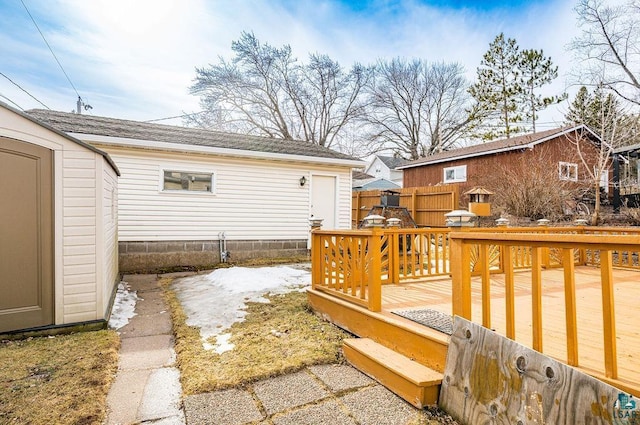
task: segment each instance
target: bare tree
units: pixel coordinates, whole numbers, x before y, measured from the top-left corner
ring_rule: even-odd
[[[578,24],[582,29],[581,36],[573,40],[570,46],[578,58],[584,62],[588,79],[595,82],[612,91],[622,98],[636,105],[640,105],[640,76],[638,72],[640,68],[640,3],[636,0],[630,0],[621,5],[609,6],[602,0],[579,0],[578,4],[575,9],[578,15]]]
[[[585,145],[594,143],[593,133],[585,129],[576,130],[570,137],[575,146],[588,179],[586,183],[595,193],[595,205],[591,220],[592,225],[596,225],[600,217],[602,203],[600,189],[601,185],[609,183],[609,171],[613,151],[617,148],[626,145],[629,139],[634,137],[638,118],[631,115],[626,115],[611,92],[609,93],[600,93],[601,101],[593,102],[591,114],[589,120],[591,125],[598,128],[591,128],[598,135],[597,149],[594,157],[592,149],[585,149]],[[574,120],[579,118],[575,115]]]
[[[232,42],[232,48],[236,56],[229,62],[220,57],[218,63],[205,68],[197,68],[194,83],[190,89],[192,94],[200,96],[203,109],[211,112],[212,118],[200,117],[201,123],[215,123],[219,128],[288,139],[298,139],[329,147],[338,143],[349,123],[359,116],[364,110],[361,93],[371,75],[372,70],[356,64],[347,72],[336,62],[325,55],[313,54],[307,64],[300,63],[293,55],[290,46],[286,45],[280,48],[261,43],[252,33],[243,32],[239,40]]]
[[[464,134],[470,120],[465,108],[470,100],[467,91],[468,84],[463,75],[463,68],[458,64],[430,63],[415,59],[410,62],[397,58],[390,61],[379,61],[376,68],[375,77],[368,90],[369,108],[366,120],[370,127],[371,139],[376,140],[404,158],[415,159],[448,149]]]

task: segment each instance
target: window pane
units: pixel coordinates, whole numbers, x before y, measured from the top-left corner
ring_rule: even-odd
[[[188,191],[211,192],[212,184],[212,173],[195,173],[172,171],[164,171],[164,179],[163,190],[179,190]]]

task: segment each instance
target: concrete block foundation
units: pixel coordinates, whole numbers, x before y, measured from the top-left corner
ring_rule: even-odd
[[[220,241],[215,240],[211,241],[135,241],[119,242],[119,269],[121,273],[134,273],[159,271],[180,268],[206,268],[221,262],[220,253]],[[234,262],[265,258],[285,258],[306,255],[308,251],[306,238],[301,240],[227,240],[226,248],[230,255],[229,261]]]

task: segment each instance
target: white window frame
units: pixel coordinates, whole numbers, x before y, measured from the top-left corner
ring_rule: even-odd
[[[217,176],[215,171],[210,169],[193,169],[191,168],[166,166],[159,169],[159,192],[167,194],[196,195],[202,195],[207,196],[216,194],[216,190]],[[207,174],[211,175],[210,191],[198,190],[172,189],[165,189],[164,184],[165,172],[176,172],[188,174]]]
[[[566,181],[578,181],[578,163],[572,163],[559,161],[558,166],[558,172],[559,180]],[[574,170],[572,171],[569,170]]]
[[[445,167],[443,170],[443,183],[458,183],[467,181],[467,165],[459,165],[461,166]],[[453,178],[448,178],[447,176],[448,172],[453,172]]]

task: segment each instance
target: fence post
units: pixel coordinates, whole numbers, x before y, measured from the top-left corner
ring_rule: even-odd
[[[470,249],[468,244],[465,244],[461,234],[451,232],[450,235],[450,253],[452,284],[452,300],[453,314],[471,320],[471,281],[470,258]]]
[[[369,260],[368,293],[369,309],[370,311],[377,312],[381,311],[381,293],[382,289],[381,280],[381,267],[382,245],[381,241],[384,234],[384,230],[380,228],[373,228],[369,237]]]

